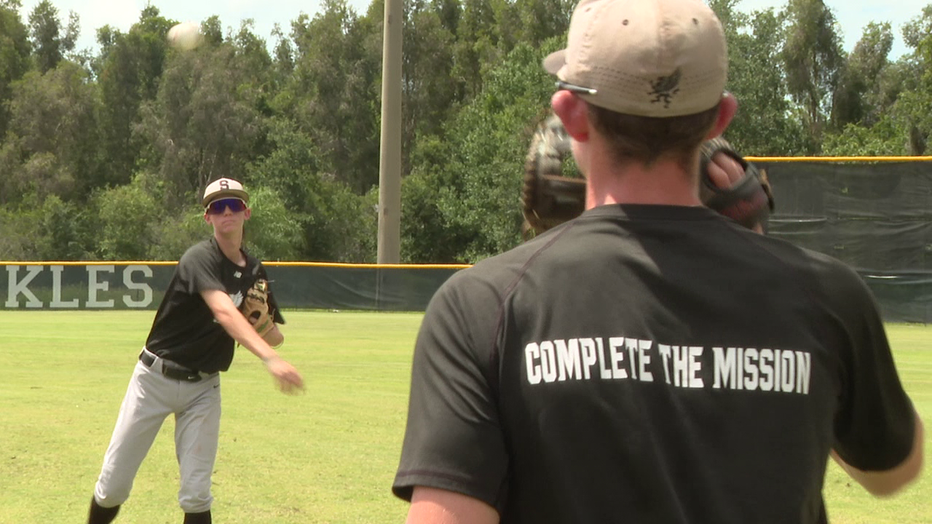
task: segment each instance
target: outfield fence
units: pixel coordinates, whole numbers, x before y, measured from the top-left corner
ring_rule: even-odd
[[[5,309],[156,309],[170,281],[176,262],[131,261],[127,262],[0,262],[7,278],[0,277],[0,305]],[[282,308],[309,309],[423,311],[437,288],[453,273],[468,265],[394,265],[267,262],[266,266],[276,299]]]
[[[932,157],[834,157],[782,158],[748,157],[765,172],[772,183],[776,205],[768,234],[837,258],[856,270],[872,290],[887,321],[932,323]]]
[[[105,263],[73,262],[0,262],[6,278],[0,277],[0,309],[48,310],[87,309],[156,309],[167,287],[176,262],[109,262]],[[266,264],[276,298],[281,308],[300,309],[397,311],[423,311],[437,288],[454,273],[467,265],[445,265],[397,266],[270,262]],[[892,322],[932,323],[932,279],[928,272],[892,271],[878,273],[859,271],[877,299],[886,320]]]

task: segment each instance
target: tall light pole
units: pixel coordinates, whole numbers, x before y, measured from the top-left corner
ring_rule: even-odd
[[[381,264],[396,264],[400,262],[401,176],[401,134],[402,122],[401,101],[403,0],[385,0],[383,31],[382,88],[379,190],[379,208],[377,262]]]

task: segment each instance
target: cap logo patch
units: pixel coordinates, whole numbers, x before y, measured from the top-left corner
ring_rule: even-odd
[[[678,67],[671,76],[660,77],[655,81],[651,81],[650,83],[653,90],[647,94],[655,96],[650,103],[658,103],[663,102],[664,108],[668,108],[672,100],[673,96],[679,93],[679,84],[681,76],[681,71]]]

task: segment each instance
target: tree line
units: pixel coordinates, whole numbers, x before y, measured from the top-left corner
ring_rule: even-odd
[[[325,0],[317,15],[303,15],[273,30],[270,42],[255,34],[251,21],[226,30],[216,15],[201,22],[205,43],[189,53],[169,48],[165,36],[174,23],[150,4],[126,33],[109,26],[96,29],[99,51],[75,49],[81,20],[70,12],[67,21],[49,0],[22,14],[20,0],[0,1],[0,260],[172,260],[207,233],[197,195],[209,181],[224,175],[242,180],[252,192],[254,215],[246,227],[249,251],[266,260],[376,261],[383,0],[374,0],[366,13],[357,13],[342,0]],[[473,262],[521,242],[519,199],[525,152],[533,129],[546,113],[554,81],[539,67],[543,56],[562,47],[574,3],[567,0],[406,0],[404,8],[402,146],[402,259],[410,263]],[[821,0],[788,0],[784,7],[746,13],[737,9],[738,0],[710,0],[725,28],[729,44],[729,89],[739,99],[740,111],[726,136],[744,155],[922,155],[927,151],[932,120],[932,4],[899,29],[910,52],[894,61],[889,57],[895,33],[887,21],[870,23],[851,52],[844,52],[833,13]]]

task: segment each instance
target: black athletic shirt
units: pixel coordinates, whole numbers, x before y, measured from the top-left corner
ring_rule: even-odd
[[[240,267],[225,256],[220,249],[215,239],[211,238],[189,248],[179,261],[165,295],[156,314],[146,345],[149,350],[159,356],[194,370],[210,373],[227,370],[231,364],[234,352],[234,341],[214,318],[213,314],[199,293],[208,290],[221,290],[229,295],[238,308],[246,293],[257,278],[267,278],[262,264],[255,258],[245,253],[246,267]]]
[[[849,464],[864,470],[886,470],[904,460],[912,447],[914,414],[900,383],[876,305],[859,276],[837,260],[747,230],[703,207],[614,205],[599,207],[502,255],[487,259],[451,277],[432,298],[416,342],[407,428],[393,493],[409,501],[414,486],[421,485],[463,493],[497,507],[504,523],[623,523],[677,524],[819,523],[827,521],[821,493],[829,450],[834,447]]]

